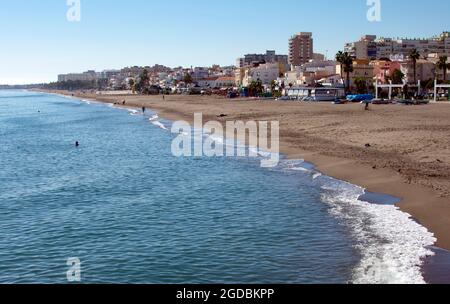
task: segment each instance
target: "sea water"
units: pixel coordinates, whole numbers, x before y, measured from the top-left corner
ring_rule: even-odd
[[[0,283],[67,283],[68,259],[74,257],[80,260],[81,282],[86,283],[424,283],[421,268],[423,258],[431,253],[427,248],[435,242],[433,235],[392,204],[375,204],[359,200],[365,189],[325,176],[300,160],[282,160],[278,167],[270,169],[261,168],[259,159],[218,157],[214,158],[177,158],[171,154],[171,142],[176,135],[170,133],[170,122],[162,120],[153,112],[144,117],[139,111],[113,108],[102,104],[54,95],[22,91],[0,91]]]

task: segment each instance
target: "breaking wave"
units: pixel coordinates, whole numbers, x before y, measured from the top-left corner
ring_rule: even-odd
[[[436,239],[432,233],[418,223],[408,214],[402,211],[393,204],[378,204],[362,201],[361,196],[366,193],[364,188],[323,175],[302,160],[290,160],[284,162],[279,166],[285,170],[300,171],[310,174],[315,183],[323,189],[321,200],[329,206],[329,213],[347,227],[355,244],[355,248],[361,256],[360,262],[354,269],[350,283],[361,284],[426,284],[421,270],[424,258],[435,254],[428,248],[436,243]]]

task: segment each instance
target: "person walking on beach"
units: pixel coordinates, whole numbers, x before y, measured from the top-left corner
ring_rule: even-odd
[[[365,105],[365,111],[368,111],[369,109],[369,104],[372,102],[368,100],[364,100],[363,102]]]

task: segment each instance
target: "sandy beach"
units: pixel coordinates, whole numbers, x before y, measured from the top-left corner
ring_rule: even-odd
[[[110,103],[121,103],[125,99],[127,107],[147,107],[167,119],[192,121],[194,113],[202,112],[205,121],[216,120],[224,122],[228,120],[253,120],[272,121],[276,120],[280,122],[281,152],[293,159],[303,159],[316,165],[319,170],[328,175],[364,187],[369,191],[388,194],[402,199],[398,206],[434,233],[438,240],[436,246],[450,250],[450,159],[450,104],[433,104],[421,106],[373,105],[369,111],[364,111],[361,104],[334,105],[327,103],[305,103],[236,99],[232,100],[213,96],[194,96],[176,95],[166,96],[164,101],[162,96],[105,96],[78,92],[76,97]],[[56,91],[51,93],[73,95],[67,92]],[[218,118],[223,114],[227,116]]]

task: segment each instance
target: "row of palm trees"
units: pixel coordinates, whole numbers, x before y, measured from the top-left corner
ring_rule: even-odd
[[[450,67],[450,63],[447,63],[448,57],[446,56],[441,56],[436,64],[436,68],[443,71],[443,80],[446,81],[447,71]],[[414,78],[414,83],[417,83],[417,76],[416,72],[417,62],[420,58],[420,53],[416,50],[418,49],[414,49],[409,53],[409,57],[413,64]]]
[[[343,78],[343,73],[346,73],[346,79],[347,83],[346,88],[349,93],[350,91],[350,75],[354,70],[353,63],[353,59],[348,52],[339,51],[336,55],[336,61],[339,62],[341,69],[341,78]],[[447,63],[448,57],[446,56],[441,56],[436,64],[437,69],[443,71],[444,76],[443,80],[446,81],[447,72],[450,68],[450,63]],[[416,74],[417,66],[417,62],[420,58],[420,53],[416,50],[418,49],[414,49],[409,53],[409,57],[413,64],[414,79],[414,83],[417,83],[417,72]]]

